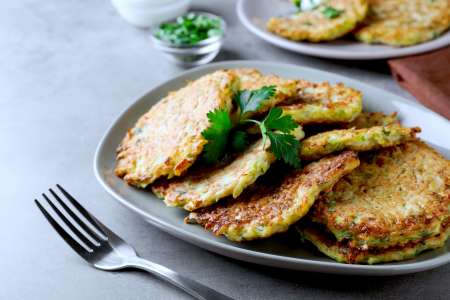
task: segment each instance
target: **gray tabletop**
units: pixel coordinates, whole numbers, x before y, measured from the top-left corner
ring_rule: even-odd
[[[285,271],[235,261],[200,249],[156,229],[114,201],[96,182],[92,169],[93,156],[97,143],[107,128],[124,108],[155,85],[183,71],[169,63],[151,47],[147,32],[128,25],[116,13],[108,1],[56,1],[17,0],[0,2],[0,178],[1,186],[0,219],[0,299],[189,299],[184,294],[151,276],[141,272],[101,272],[87,266],[57,236],[35,208],[32,200],[55,183],[63,184],[108,225],[133,244],[142,255],[176,270],[237,299],[293,299],[320,298],[326,299],[370,297],[374,299],[425,298],[430,299],[447,298],[450,294],[450,265],[419,274],[386,278],[347,277]],[[224,50],[216,60],[243,59],[269,60],[307,66],[334,72],[358,79],[412,99],[393,82],[384,62],[353,63],[341,61],[321,60],[284,51],[267,44],[247,32],[239,22],[234,11],[235,1],[204,1],[201,6],[225,17],[229,25],[229,32]]]

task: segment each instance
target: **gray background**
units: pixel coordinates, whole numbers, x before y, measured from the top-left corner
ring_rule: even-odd
[[[0,2],[0,181],[1,188],[0,211],[0,299],[183,299],[188,297],[153,277],[141,272],[106,273],[89,268],[55,234],[34,206],[32,200],[55,183],[62,183],[102,220],[133,244],[143,256],[165,265],[238,299],[372,298],[377,299],[448,298],[450,294],[450,265],[418,274],[386,278],[370,278],[322,275],[281,270],[252,265],[228,259],[206,251],[174,238],[152,227],[110,198],[95,180],[92,169],[92,160],[96,145],[107,128],[124,108],[155,85],[182,71],[164,60],[162,56],[151,48],[147,32],[134,28],[123,21],[115,12],[108,1],[17,0]],[[239,59],[257,59],[291,63],[331,71],[366,82],[412,99],[392,81],[384,62],[355,63],[340,61],[321,60],[284,51],[267,44],[248,33],[237,19],[234,9],[235,1],[218,1],[202,1],[208,9],[225,16],[229,29],[226,45],[218,60]]]

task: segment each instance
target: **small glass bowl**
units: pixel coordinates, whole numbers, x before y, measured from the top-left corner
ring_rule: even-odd
[[[178,65],[185,67],[193,67],[211,62],[219,53],[225,36],[226,26],[224,19],[219,16],[210,13],[193,11],[192,13],[210,18],[217,18],[220,22],[220,28],[222,33],[220,35],[211,37],[192,45],[178,45],[158,39],[155,34],[159,28],[159,25],[152,32],[151,39],[155,48],[163,52],[167,58]],[[169,22],[174,22],[175,20]]]

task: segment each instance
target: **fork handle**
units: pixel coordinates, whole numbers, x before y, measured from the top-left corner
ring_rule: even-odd
[[[233,300],[233,299],[208,287],[193,280],[180,275],[176,272],[168,268],[163,266],[144,259],[139,257],[127,259],[126,266],[143,270],[148,272],[170,283],[186,292],[197,299],[202,300]]]

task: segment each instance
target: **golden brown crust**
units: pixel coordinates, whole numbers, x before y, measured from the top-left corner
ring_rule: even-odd
[[[440,227],[440,231],[434,235],[420,237],[414,240],[410,240],[404,243],[396,244],[386,247],[367,247],[363,248],[355,246],[347,240],[337,241],[334,236],[322,228],[318,227],[313,224],[298,224],[297,229],[303,239],[310,241],[314,245],[322,252],[328,256],[340,262],[352,264],[373,264],[394,261],[399,261],[412,258],[427,250],[439,248],[444,246],[450,234],[450,223],[448,222]]]
[[[201,166],[192,172],[188,172],[187,176],[178,178],[173,180],[163,180],[156,182],[152,185],[152,189],[155,194],[164,199],[167,206],[180,206],[187,210],[192,211],[204,207],[210,206],[223,198],[231,195],[235,198],[240,195],[245,188],[253,183],[257,178],[265,173],[276,159],[274,155],[269,151],[263,148],[262,140],[259,140],[227,165],[220,165],[213,167]]]
[[[450,217],[450,161],[422,142],[417,140],[361,156],[362,161],[361,166],[336,184],[331,192],[324,194],[316,203],[310,213],[312,220],[326,225],[329,230],[335,234],[338,240],[351,238],[356,245],[389,245],[401,243],[425,235],[430,235],[438,233],[443,222]]]
[[[387,115],[381,112],[363,112],[357,116],[354,120],[341,126],[342,128],[349,129],[353,128],[358,129],[368,128],[378,126],[400,125],[400,121],[398,119],[396,112]]]
[[[305,139],[302,143],[300,157],[305,160],[314,160],[334,152],[345,150],[351,150],[360,152],[389,147],[415,139],[417,133],[421,131],[419,127],[407,128],[396,125],[390,125],[388,126],[377,126],[369,128],[355,129],[341,129],[328,131],[314,135]]]
[[[207,113],[216,109],[223,109],[230,111],[232,107],[232,101],[233,87],[236,81],[236,76],[230,72],[222,71],[217,71],[211,74],[206,75],[175,92],[173,92],[153,106],[150,110],[139,119],[134,128],[129,130],[117,150],[117,162],[115,173],[129,184],[141,187],[145,187],[158,178],[164,176],[170,177],[182,175],[193,163],[197,157],[202,151],[206,141],[201,134],[209,125]]]
[[[297,80],[297,97],[290,99],[288,103],[283,103],[279,106],[283,109],[284,114],[289,115],[297,122],[301,124],[332,124],[352,121],[362,112],[362,93],[359,91],[346,86],[342,83],[332,84],[328,82],[312,82],[304,80]]]
[[[337,180],[358,166],[359,161],[355,152],[347,151],[335,156],[331,156],[310,164],[302,170],[293,170],[285,174],[280,184],[272,185],[258,184],[251,190],[245,192],[235,199],[228,199],[211,207],[202,209],[190,214],[186,221],[190,223],[198,223],[217,235],[224,235],[231,240],[238,241],[249,240],[268,237],[278,232],[282,232],[305,215],[321,191],[331,188]]]
[[[252,144],[245,150],[238,154],[232,155],[224,162],[214,166],[207,166],[202,164],[198,164],[190,170],[186,176],[170,180],[162,180],[155,182],[152,186],[152,190],[158,197],[163,198],[167,206],[178,206],[190,211],[209,206],[228,196],[236,198],[249,186],[251,185],[270,168],[271,164],[277,159],[270,150],[270,141],[266,141],[264,146],[264,139],[259,139]],[[301,127],[298,127],[290,133],[298,140],[304,138],[304,133]]]

